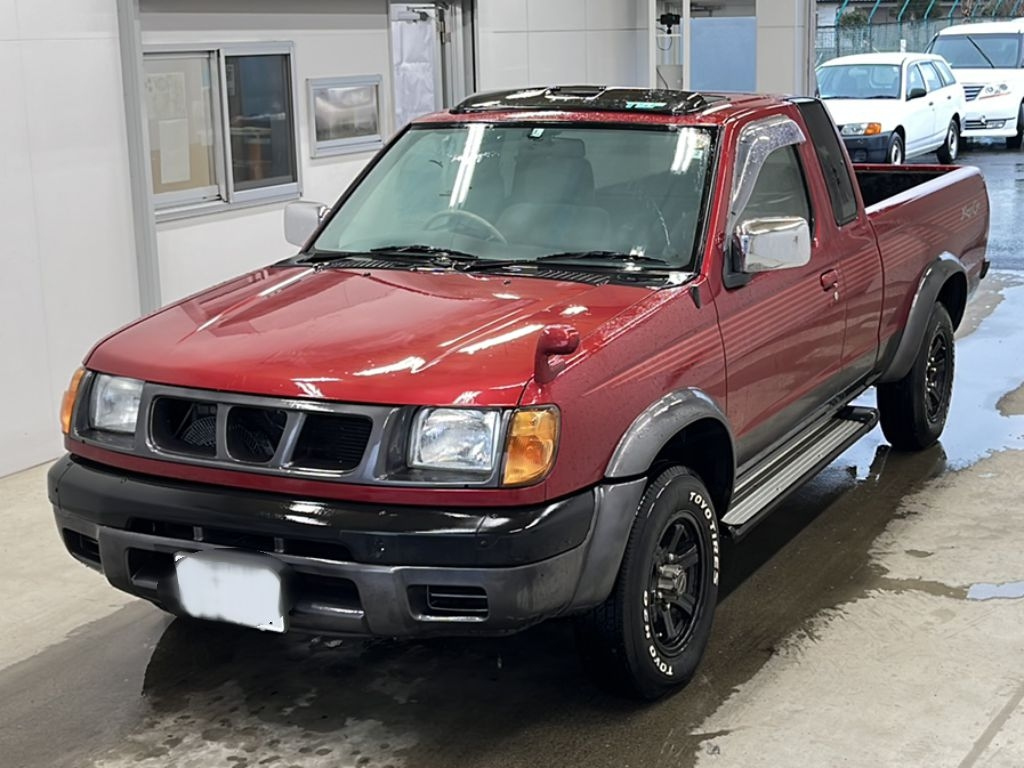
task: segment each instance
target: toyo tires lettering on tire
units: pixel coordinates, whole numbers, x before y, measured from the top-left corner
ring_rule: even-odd
[[[605,603],[577,620],[577,636],[583,657],[599,682],[647,699],[654,699],[689,681],[696,670],[710,634],[719,581],[720,559],[719,520],[702,481],[683,467],[671,467],[652,480],[640,502],[615,587]]]
[[[909,372],[898,381],[878,386],[878,407],[883,434],[893,447],[903,450],[919,450],[934,444],[941,435],[945,425],[952,393],[955,357],[954,348],[954,329],[947,310],[942,304],[936,304],[932,310],[919,351]]]

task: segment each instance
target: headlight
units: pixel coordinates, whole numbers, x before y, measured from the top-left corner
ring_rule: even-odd
[[[1010,89],[1008,84],[1005,82],[993,85],[986,85],[980,92],[977,97],[977,99],[991,98],[1006,95],[1008,94]]]
[[[420,411],[415,418],[409,452],[409,466],[417,468],[469,471],[487,473],[493,471],[496,459],[500,419],[498,411],[444,408],[428,408]]]
[[[97,430],[131,434],[135,431],[143,385],[142,381],[120,377],[115,377],[101,374],[96,376],[92,384],[89,420],[90,425]]]
[[[868,122],[866,123],[854,123],[843,125],[840,132],[844,136],[867,136],[881,134],[881,124],[874,122]]]

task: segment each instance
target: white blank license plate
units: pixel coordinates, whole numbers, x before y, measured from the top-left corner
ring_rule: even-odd
[[[227,622],[273,632],[284,632],[286,613],[282,577],[283,565],[269,557],[228,550],[207,550],[189,554],[181,553],[175,557],[175,568],[181,607],[193,617]]]

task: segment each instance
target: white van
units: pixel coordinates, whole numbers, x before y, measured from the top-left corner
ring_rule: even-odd
[[[943,57],[955,71],[958,81],[963,84],[967,103],[961,133],[963,137],[1005,137],[1008,148],[1021,148],[1024,132],[1024,45],[1024,18],[1008,21],[962,24],[943,29],[930,43],[928,51]]]

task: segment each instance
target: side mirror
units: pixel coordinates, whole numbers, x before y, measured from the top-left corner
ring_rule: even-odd
[[[915,87],[910,89],[909,94],[908,92],[907,101],[925,97],[927,95],[927,91],[921,87]]]
[[[286,241],[292,245],[303,246],[320,224],[329,211],[328,207],[320,203],[301,201],[288,203],[284,211],[284,228]]]
[[[800,217],[773,217],[752,219],[743,222],[737,227],[735,235],[737,250],[735,256],[735,269],[743,274],[801,267],[809,263],[811,255],[810,231],[808,222]]]

